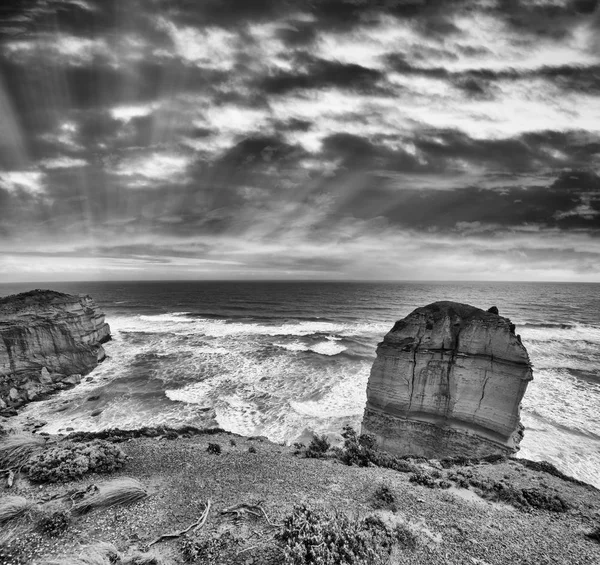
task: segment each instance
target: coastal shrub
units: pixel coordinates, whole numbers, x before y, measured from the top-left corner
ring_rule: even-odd
[[[388,486],[384,484],[378,486],[373,495],[373,507],[377,509],[384,509],[389,510],[393,512],[397,512],[396,498],[395,496]]]
[[[344,445],[342,455],[342,461],[348,465],[364,466],[368,466],[372,459],[375,443],[374,439],[370,436],[366,435],[362,435],[359,437],[356,431],[348,425],[343,428],[342,435],[344,439]]]
[[[432,489],[437,488],[446,489],[452,487],[451,483],[441,478],[441,474],[435,470],[433,473],[428,473],[422,470],[418,470],[418,471],[412,474],[409,479],[409,482],[430,488]]]
[[[38,436],[26,434],[11,434],[3,437],[0,441],[0,468],[5,469],[15,469],[26,465],[31,456],[41,452],[45,444],[45,440]]]
[[[307,458],[323,458],[331,446],[330,442],[324,435],[322,436],[315,434],[308,447],[305,454]]]
[[[456,466],[467,466],[479,463],[478,459],[471,459],[464,456],[454,456],[456,457],[451,457],[440,460],[440,464],[441,464],[443,468],[447,469]]]
[[[388,563],[394,547],[414,547],[415,539],[405,527],[391,527],[375,516],[369,516],[362,520],[352,520],[342,513],[331,515],[325,512],[315,511],[303,505],[294,508],[292,514],[287,517],[277,538],[283,547],[283,565],[376,565]]]
[[[221,448],[220,444],[216,443],[209,443],[207,449],[205,450],[209,453],[216,454],[220,454],[221,452]]]
[[[537,488],[527,489],[516,488],[502,483],[488,480],[479,480],[475,478],[470,480],[471,485],[474,486],[482,491],[481,497],[491,500],[503,502],[524,510],[535,509],[557,512],[565,512],[570,508],[567,503],[560,495],[546,493]]]
[[[416,473],[411,474],[409,478],[409,482],[430,488],[436,488],[437,485],[435,480],[432,476],[427,473],[421,471]]]
[[[599,543],[600,543],[600,526],[585,534],[587,537]]]
[[[561,479],[565,481],[580,485],[588,486],[585,482],[578,480],[563,473],[551,463],[546,461],[534,461],[525,459],[516,458],[512,459],[529,469],[539,472],[543,472]]]
[[[73,514],[84,514],[96,508],[130,504],[143,499],[149,495],[146,489],[138,480],[130,478],[120,478],[106,483],[98,487],[94,492],[75,503],[72,508]]]
[[[257,453],[257,451],[255,447],[254,446],[250,446],[248,449],[248,452],[251,453]]]
[[[305,452],[306,448],[305,444],[300,442],[295,442],[293,445],[294,451],[294,455],[299,455]]]
[[[460,469],[456,471],[448,473],[447,478],[461,488],[468,489],[471,483],[473,476],[472,471]]]
[[[180,543],[180,548],[185,562],[192,563],[200,562],[207,565],[210,565],[224,562],[224,553],[229,552],[240,542],[227,531],[222,534],[207,538],[184,537]]]
[[[78,478],[89,472],[108,473],[118,469],[123,466],[126,460],[125,454],[117,445],[101,440],[96,440],[86,444],[75,444],[67,443],[52,447],[32,456],[29,461],[29,479],[38,482],[62,482]]]
[[[538,489],[533,488],[531,489],[522,489],[522,495],[530,506],[534,508],[555,512],[566,512],[569,507],[565,500],[558,495],[554,494],[548,494],[543,492]]]
[[[51,537],[55,537],[60,535],[68,529],[71,523],[71,513],[65,508],[54,505],[44,508],[38,509],[34,518],[35,528],[44,535]]]
[[[344,444],[343,448],[334,450],[336,457],[349,466],[355,465],[362,466],[374,465],[380,467],[392,469],[401,472],[414,472],[418,470],[416,466],[405,460],[394,456],[385,452],[377,450],[375,438],[368,434],[361,434],[360,437],[351,426],[348,425],[343,428],[342,435],[344,439]]]
[[[33,506],[34,503],[21,496],[7,496],[0,499],[0,525],[4,525],[10,521],[23,515]]]

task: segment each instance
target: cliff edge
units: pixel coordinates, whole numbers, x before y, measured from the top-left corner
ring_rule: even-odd
[[[110,339],[110,329],[91,297],[70,295],[48,290],[34,290],[0,299],[0,409],[14,408],[56,390],[78,383],[82,375],[89,373],[106,357],[102,344]]]
[[[362,427],[362,432],[374,435],[381,449],[400,455],[410,454],[433,458],[459,456],[482,457],[497,453],[506,455],[518,451],[524,428],[520,422],[520,404],[528,384],[533,377],[528,354],[509,319],[499,316],[495,306],[487,312],[472,306],[451,302],[437,302],[416,310],[397,323],[378,346],[376,359],[372,368],[367,388],[367,400]]]

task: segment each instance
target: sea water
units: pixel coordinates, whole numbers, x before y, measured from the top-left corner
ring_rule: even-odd
[[[486,309],[494,305],[515,323],[533,363],[534,379],[529,385],[522,404],[522,420],[526,429],[519,456],[552,462],[564,472],[600,487],[600,284],[525,283],[413,283],[259,282],[106,282],[35,285],[71,293],[89,293],[106,314],[114,339],[104,346],[109,357],[77,387],[26,407],[20,417],[34,416],[48,422],[42,430],[50,433],[166,424],[173,425],[217,426],[243,435],[263,435],[276,442],[293,442],[314,433],[338,433],[346,423],[359,428],[366,399],[366,386],[377,344],[395,323],[416,308],[442,299],[463,302]],[[30,289],[33,285],[0,285],[0,296]]]

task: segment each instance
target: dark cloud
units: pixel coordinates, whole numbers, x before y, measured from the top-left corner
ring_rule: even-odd
[[[600,230],[600,214],[596,214],[600,200],[600,178],[594,173],[582,171],[564,172],[551,186],[510,187],[494,190],[470,187],[454,190],[433,190],[425,191],[406,188],[392,190],[381,185],[373,190],[355,193],[351,199],[344,204],[343,212],[362,218],[371,214],[376,210],[391,222],[412,229],[461,230],[463,225],[477,223],[489,226],[491,232],[499,227],[515,227],[538,226],[546,228]]]
[[[380,235],[441,233],[441,239],[484,237],[501,239],[508,231],[600,235],[600,140],[590,102],[600,93],[600,64],[591,64],[593,48],[572,41],[576,28],[600,26],[597,2],[574,0],[570,2],[394,0],[87,0],[83,3],[67,0],[7,0],[0,8],[0,42],[0,109],[5,119],[0,151],[0,238],[19,237],[28,230],[44,241],[113,236],[116,242],[82,246],[57,256],[85,256],[167,264],[168,258],[203,258],[215,249],[156,243],[156,238],[237,237],[245,245],[252,240],[299,243],[327,242]],[[313,250],[261,259],[261,267],[325,271],[349,266],[347,260],[321,257]],[[495,21],[497,28],[483,39],[466,27]],[[560,65],[527,56],[533,50],[557,54]],[[497,97],[507,104],[505,112],[492,104]],[[593,256],[579,256],[581,265]],[[155,243],[135,243],[135,237]]]
[[[287,23],[278,30],[277,36],[289,46],[292,47],[304,47],[312,43],[318,36],[317,30],[312,22],[296,21],[288,21]]]
[[[381,71],[371,69],[355,64],[345,64],[335,61],[309,58],[302,71],[279,73],[259,80],[259,88],[263,89],[270,94],[284,94],[292,90],[301,89],[316,89],[330,87],[368,92],[376,91],[385,76]]]
[[[388,142],[410,142],[420,151],[419,157],[400,149],[392,149],[387,145],[374,142],[367,138],[344,133],[331,135],[323,140],[323,157],[330,160],[342,159],[345,167],[355,169],[383,169],[393,171],[435,173],[456,171],[455,161],[459,160],[478,166],[487,166],[496,172],[505,171],[512,175],[528,171],[537,171],[549,167],[562,168],[566,160],[571,166],[588,166],[591,160],[600,155],[600,137],[580,132],[534,132],[513,138],[495,139],[474,139],[459,130],[422,130],[414,136],[394,137],[386,136]]]
[[[425,170],[415,157],[402,150],[393,150],[383,145],[373,143],[365,138],[350,134],[341,133],[329,136],[323,140],[323,147],[322,152],[324,157],[331,160],[342,159],[342,167],[349,169],[374,169],[381,168],[396,171],[412,171]]]

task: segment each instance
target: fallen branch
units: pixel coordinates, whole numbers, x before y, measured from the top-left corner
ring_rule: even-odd
[[[262,545],[258,544],[260,545],[256,545],[245,548],[241,550],[236,553],[236,557],[243,553],[260,547]]]
[[[255,505],[246,503],[239,503],[225,509],[221,511],[221,514],[229,514],[235,513],[237,518],[244,512],[259,517],[264,516],[268,524],[273,527],[281,527],[281,524],[277,524],[272,522],[266,513],[266,512],[260,503]]]
[[[150,542],[147,546],[148,549],[153,545],[167,539],[172,539],[180,537],[186,534],[193,529],[194,532],[198,531],[206,522],[210,510],[211,504],[210,498],[209,500],[208,498],[205,509],[203,513],[200,517],[197,522],[193,523],[185,529],[178,532],[168,533],[162,535]]]

